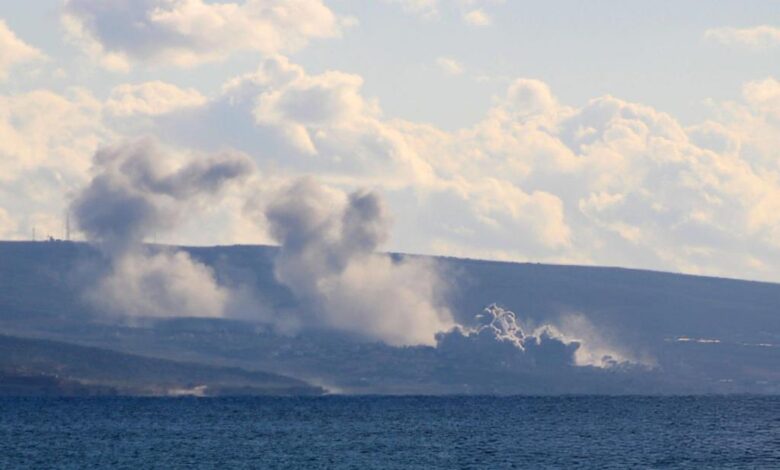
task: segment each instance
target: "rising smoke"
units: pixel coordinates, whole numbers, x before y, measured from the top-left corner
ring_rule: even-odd
[[[459,326],[448,332],[437,335],[437,344],[440,351],[446,354],[466,357],[472,360],[478,359],[479,363],[486,364],[506,363],[515,368],[528,368],[543,367],[549,369],[583,366],[604,368],[642,364],[638,360],[623,353],[605,341],[594,326],[584,316],[566,316],[557,324],[546,323],[535,328],[524,327],[514,312],[494,304],[485,308],[484,312],[476,316],[477,326],[469,327]]]
[[[71,210],[81,231],[100,248],[109,265],[109,272],[98,281],[96,288],[88,293],[87,298],[104,312],[121,315],[156,316],[224,316],[230,297],[229,292],[217,283],[210,268],[194,260],[184,252],[145,246],[144,241],[149,236],[172,229],[209,197],[216,194],[229,183],[239,181],[254,170],[251,161],[242,154],[226,152],[185,163],[176,162],[172,155],[164,152],[153,140],[144,139],[103,148],[95,154],[92,180],[73,200]]]
[[[292,290],[313,320],[321,325],[383,341],[393,346],[435,344],[435,334],[455,326],[451,315],[444,303],[445,284],[433,262],[406,257],[394,260],[390,255],[378,253],[377,249],[387,240],[390,223],[381,199],[373,192],[357,191],[348,195],[321,185],[309,177],[294,181],[280,192],[265,210],[271,234],[282,247],[275,265],[275,274],[278,280]]]
[[[492,362],[498,358],[509,359],[516,367],[543,366],[552,367],[586,366],[607,367],[629,361],[604,342],[584,317],[569,316],[558,326],[547,324],[534,329],[522,327],[515,314],[494,305],[486,309],[473,328],[456,324],[445,302],[447,286],[434,261],[411,257],[395,257],[378,251],[388,238],[391,221],[380,198],[374,192],[358,191],[349,194],[321,185],[310,177],[292,181],[271,197],[264,210],[271,236],[281,245],[274,267],[276,279],[292,291],[300,303],[294,319],[278,317],[269,320],[282,330],[290,323],[334,329],[385,342],[391,346],[436,345],[439,352]],[[108,262],[108,269],[87,297],[104,312],[120,315],[152,317],[191,316],[216,317],[227,315],[231,305],[247,301],[245,289],[230,289],[216,282],[212,269],[179,250],[146,246],[143,241],[153,234],[174,228],[186,217],[228,185],[240,181],[254,170],[250,160],[242,154],[224,153],[181,163],[151,140],[138,140],[101,149],[94,157],[94,178],[74,199],[71,210],[81,231],[98,246]]]

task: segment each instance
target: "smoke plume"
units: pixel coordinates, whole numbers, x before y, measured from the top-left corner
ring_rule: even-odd
[[[454,324],[443,298],[445,285],[433,263],[407,257],[398,260],[376,251],[387,239],[390,223],[382,202],[374,192],[357,191],[348,195],[321,185],[309,177],[294,182],[282,190],[265,210],[271,234],[282,247],[275,265],[275,274],[278,280],[293,291],[313,320],[326,326],[380,340],[395,346],[426,344],[434,345],[436,333],[450,329]]]
[[[122,315],[157,316],[223,316],[231,294],[216,282],[210,268],[194,260],[185,252],[144,246],[144,240],[151,235],[172,229],[185,217],[231,182],[239,180],[254,170],[250,160],[242,154],[228,152],[179,164],[152,140],[145,139],[104,148],[95,154],[92,180],[74,199],[71,210],[80,229],[90,241],[98,245],[109,264],[109,271],[98,281],[96,289],[87,294],[88,299],[105,312]]]
[[[161,231],[166,231],[176,226],[184,215],[191,212],[192,204],[216,193],[228,182],[242,177],[250,173],[253,167],[249,159],[242,154],[226,152],[194,161],[176,168],[175,163],[169,154],[165,154],[153,140],[144,139],[100,149],[95,155],[93,170],[95,174],[89,185],[83,189],[73,202],[72,209],[80,228],[91,241],[97,242],[110,254],[137,246],[147,237]]]
[[[505,309],[494,304],[487,307],[482,314],[475,316],[478,324],[472,328],[459,326],[447,333],[441,333],[437,336],[438,348],[441,352],[462,356],[472,360],[479,359],[479,363],[487,364],[496,363],[510,364],[517,368],[528,368],[542,366],[549,368],[577,366],[588,366],[600,368],[607,368],[620,365],[635,365],[641,363],[619,352],[599,335],[595,327],[582,316],[569,316],[564,318],[560,325],[545,324],[535,328],[523,327],[514,312]]]

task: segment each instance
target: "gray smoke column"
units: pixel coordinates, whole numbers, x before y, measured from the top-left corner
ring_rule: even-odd
[[[265,214],[270,226],[271,235],[282,245],[275,266],[275,273],[278,280],[290,288],[302,302],[311,319],[326,326],[380,340],[395,346],[427,344],[434,345],[436,333],[451,329],[454,325],[451,314],[444,304],[445,285],[434,263],[408,257],[398,260],[376,251],[387,239],[390,223],[381,199],[373,192],[359,191],[346,195],[340,191],[325,187],[310,178],[298,179],[282,190],[269,205]]]
[[[162,316],[223,316],[230,292],[217,284],[209,267],[192,260],[185,252],[149,248],[143,245],[144,239],[150,235],[172,229],[199,205],[209,203],[225,185],[242,179],[254,170],[251,161],[243,154],[227,152],[206,157],[198,157],[187,163],[176,162],[172,156],[162,151],[154,140],[144,139],[103,148],[95,154],[92,180],[74,199],[71,208],[80,229],[90,241],[98,245],[110,264],[110,272],[99,281],[96,289],[86,296],[105,312],[123,315]]]
[[[176,226],[194,203],[206,196],[214,196],[227,182],[247,176],[253,169],[251,162],[245,155],[234,152],[228,152],[199,159],[177,168],[169,155],[164,153],[152,139],[143,139],[100,149],[94,157],[94,175],[90,184],[79,193],[72,205],[72,211],[80,228],[89,239],[99,243],[111,254],[137,245],[155,232],[168,230]]]

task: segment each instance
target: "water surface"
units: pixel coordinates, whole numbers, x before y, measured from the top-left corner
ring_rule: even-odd
[[[537,397],[323,397],[319,398],[173,399],[137,398],[86,398],[82,399],[0,398],[0,468],[103,467],[148,468],[451,468],[614,468],[640,467],[663,468],[780,468],[780,397]]]

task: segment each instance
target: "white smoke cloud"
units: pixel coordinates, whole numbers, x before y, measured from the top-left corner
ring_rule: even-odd
[[[554,367],[583,366],[606,368],[623,365],[652,365],[648,359],[640,360],[609,343],[593,324],[581,315],[568,315],[557,323],[546,323],[536,327],[524,326],[515,313],[494,304],[485,308],[484,312],[476,317],[477,325],[469,327],[459,326],[449,332],[437,335],[438,346],[442,351],[481,356],[497,356],[511,364],[520,367],[541,365]]]
[[[312,179],[303,178],[286,187],[266,209],[271,235],[282,245],[275,267],[277,279],[291,289],[318,321],[326,326],[380,340],[394,346],[425,344],[434,345],[436,333],[450,329],[454,325],[450,312],[443,304],[444,284],[434,264],[411,258],[397,260],[375,251],[388,239],[389,222],[382,202],[375,193],[358,191],[347,196],[338,191],[322,186]]]
[[[243,154],[228,152],[194,160],[176,168],[172,157],[166,153],[150,138],[101,148],[94,156],[94,176],[88,186],[75,198],[72,208],[80,228],[90,240],[98,242],[110,253],[121,252],[136,246],[149,236],[176,226],[182,217],[205,196],[215,194],[228,182],[248,175],[252,170],[251,160]]]
[[[245,155],[234,153],[224,153],[177,165],[153,140],[145,139],[102,148],[94,157],[94,177],[73,201],[71,209],[80,230],[93,242],[98,244],[109,263],[109,272],[98,281],[96,289],[87,294],[88,299],[105,312],[120,315],[155,316],[223,316],[229,306],[230,292],[217,283],[211,270],[183,252],[150,248],[143,245],[144,240],[155,233],[173,228],[208,196],[213,196],[229,183],[241,179],[253,171],[253,166]]]
[[[226,314],[231,292],[227,289],[218,285],[210,268],[194,260],[184,252],[167,250],[156,252],[139,249],[131,254],[126,253],[112,260],[112,271],[106,276],[100,279],[96,289],[87,293],[87,298],[95,305],[103,311],[120,315],[151,317],[173,317],[177,316],[198,317],[221,317]]]
[[[568,343],[576,343],[580,345],[574,353],[575,364],[579,366],[609,367],[620,364],[635,364],[652,367],[656,364],[653,358],[629,351],[625,346],[620,346],[609,340],[608,336],[591,322],[583,314],[567,314],[562,317],[553,325],[544,325],[543,329],[551,332],[551,336]]]

